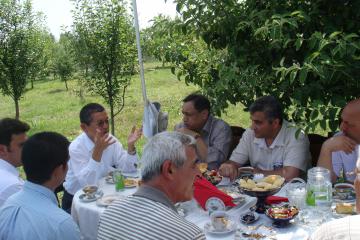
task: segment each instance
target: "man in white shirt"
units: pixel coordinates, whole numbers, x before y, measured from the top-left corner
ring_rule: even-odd
[[[27,138],[26,132],[30,129],[29,125],[16,119],[5,118],[0,121],[0,187],[0,206],[2,206],[7,198],[11,195],[17,192],[22,188],[23,182],[19,175],[17,168],[22,165],[21,160],[21,150],[23,145]]]
[[[104,107],[96,103],[90,103],[83,107],[80,112],[80,126],[83,131],[69,146],[70,159],[68,164],[69,168],[64,184],[65,191],[62,201],[62,208],[70,213],[73,195],[85,186],[91,184],[97,184],[98,180],[106,175],[115,168],[122,170],[124,172],[132,172],[136,171],[136,164],[138,160],[135,147],[135,142],[141,137],[142,129],[133,128],[128,138],[128,150],[124,150],[120,142],[113,136],[109,132],[109,119]]]
[[[287,181],[305,172],[310,163],[311,157],[309,150],[309,139],[302,133],[296,136],[297,129],[291,126],[288,122],[283,119],[283,112],[280,103],[273,96],[265,96],[256,100],[249,108],[252,123],[251,128],[245,131],[238,145],[233,152],[229,161],[220,166],[220,173],[224,176],[229,176],[232,180],[238,176],[238,168],[249,162],[254,169],[253,173],[260,173],[266,175],[274,174],[283,176]]]

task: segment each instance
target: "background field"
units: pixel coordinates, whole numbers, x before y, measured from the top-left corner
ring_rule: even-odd
[[[57,79],[50,78],[35,82],[34,89],[28,90],[20,102],[20,119],[30,124],[31,128],[30,135],[41,131],[55,131],[63,134],[72,141],[81,131],[79,125],[79,119],[78,115],[82,106],[90,102],[97,102],[106,105],[100,96],[91,95],[88,91],[82,100],[78,95],[79,86],[77,80],[73,79],[69,81],[69,91],[66,91],[64,83]],[[145,75],[148,98],[152,101],[159,101],[162,105],[162,110],[169,113],[169,123],[168,130],[172,130],[175,124],[181,120],[181,100],[188,94],[197,90],[196,86],[188,86],[182,81],[178,81],[175,75],[171,74],[170,69],[165,67],[161,67],[161,63],[157,62],[145,63]],[[139,75],[135,75],[128,89],[126,96],[125,109],[116,117],[115,124],[115,133],[119,140],[125,145],[128,133],[134,124],[140,126],[142,121],[143,105]],[[243,112],[243,107],[240,103],[239,105],[230,107],[221,117],[231,125],[237,125],[245,127],[249,126],[249,117],[248,113]],[[8,97],[0,96],[0,117],[15,117],[14,105],[12,99]],[[140,151],[145,142],[144,137],[138,142],[137,147]]]

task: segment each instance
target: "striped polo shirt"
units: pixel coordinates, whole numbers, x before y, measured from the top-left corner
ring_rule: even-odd
[[[204,234],[201,229],[194,224],[186,220],[178,214],[174,205],[163,192],[155,188],[149,186],[143,185],[139,189],[134,195],[122,200],[118,200],[108,207],[105,212],[101,215],[98,236],[98,240],[118,239],[135,240],[169,240],[189,240],[193,239],[200,240],[206,239]]]

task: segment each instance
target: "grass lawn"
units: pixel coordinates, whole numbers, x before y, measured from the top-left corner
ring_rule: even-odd
[[[68,83],[70,91],[66,91],[64,83],[59,80],[49,79],[35,82],[34,89],[29,89],[23,96],[20,102],[20,119],[30,124],[31,128],[29,135],[42,131],[55,131],[60,133],[72,140],[81,132],[79,125],[79,119],[78,115],[81,107],[90,102],[97,102],[106,106],[101,97],[87,93],[82,101],[76,92],[79,88],[77,80],[70,80]],[[162,105],[162,110],[169,113],[169,125],[168,130],[172,130],[175,124],[181,121],[181,111],[182,99],[190,93],[198,89],[194,86],[188,86],[182,81],[178,81],[175,75],[171,74],[170,69],[165,67],[161,67],[161,63],[157,62],[145,63],[145,75],[148,99],[152,101],[159,101]],[[116,117],[115,124],[115,134],[124,145],[126,145],[127,136],[134,124],[140,126],[142,122],[143,106],[140,78],[139,75],[135,75],[127,91],[124,110]],[[227,109],[227,113],[222,115],[222,118],[232,125],[237,125],[245,127],[249,126],[249,114],[242,111],[242,107],[240,104],[236,106],[232,106]],[[10,97],[0,96],[0,117],[15,117],[14,103]],[[138,143],[137,148],[140,150],[146,141],[143,137]]]

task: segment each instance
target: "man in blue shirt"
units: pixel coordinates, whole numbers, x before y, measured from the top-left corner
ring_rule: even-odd
[[[80,239],[80,234],[77,226],[71,216],[57,206],[57,201],[54,192],[55,188],[63,182],[68,168],[67,163],[69,159],[69,154],[68,149],[69,143],[67,139],[58,133],[48,132],[44,132],[33,135],[25,142],[22,152],[22,160],[27,179],[21,191],[12,195],[5,203],[0,210],[0,240],[15,239],[19,240],[26,239],[38,239],[36,240],[47,239],[65,239],[69,240],[76,239]]]

